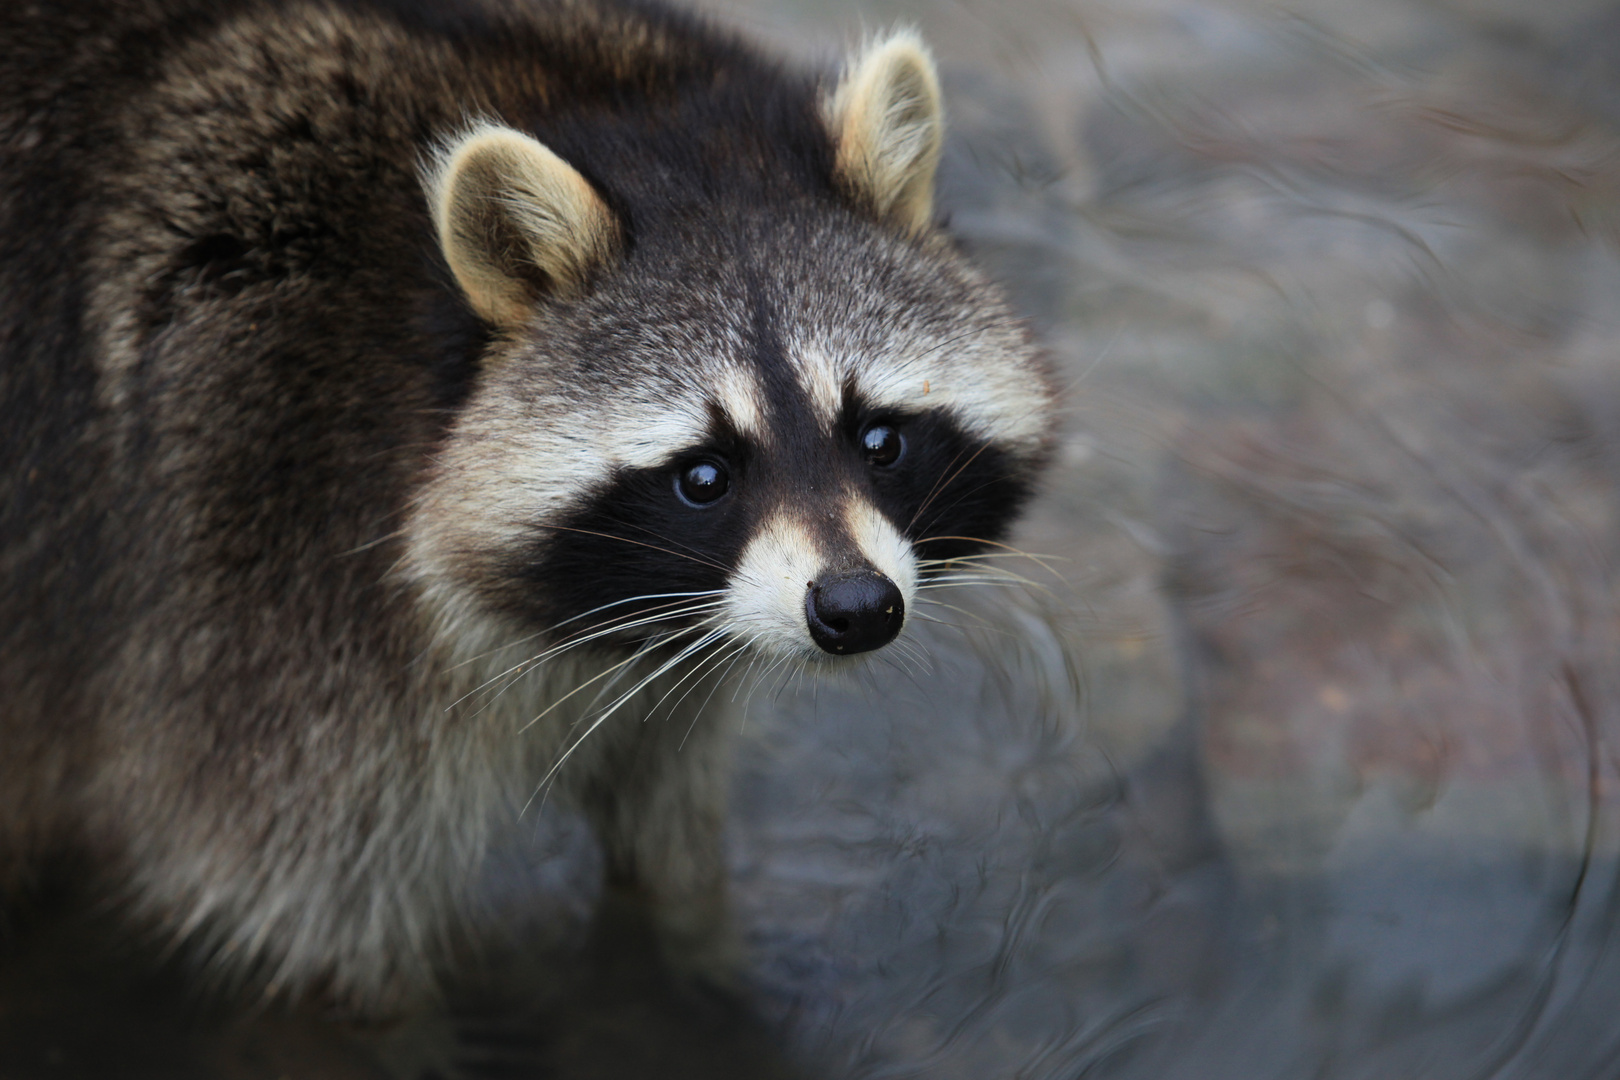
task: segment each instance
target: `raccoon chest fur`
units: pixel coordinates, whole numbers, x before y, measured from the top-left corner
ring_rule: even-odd
[[[602,843],[610,882],[645,898],[677,963],[717,973],[731,965],[722,849],[729,680],[742,671],[848,668],[907,633],[921,584],[945,564],[995,543],[1027,496],[1051,439],[1052,393],[1048,369],[1003,300],[935,227],[932,190],[943,122],[933,61],[909,32],[869,41],[835,73],[797,72],[703,22],[649,5],[508,0],[67,0],[0,11],[0,889],[55,847],[83,850],[146,922],[193,945],[224,973],[294,997],[318,988],[373,1011],[427,993],[462,889],[491,839],[537,791],[582,808]]]

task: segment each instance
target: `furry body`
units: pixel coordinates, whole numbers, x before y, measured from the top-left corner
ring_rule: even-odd
[[[642,5],[327,0],[309,3],[73,1],[0,10],[0,873],[13,877],[41,852],[65,845],[88,851],[145,915],[280,991],[327,990],[372,1009],[429,986],[460,884],[544,777],[592,818],[612,877],[650,899],[674,955],[723,964],[723,709],[706,684],[727,660],[822,661],[804,629],[806,584],[853,569],[885,575],[910,600],[921,556],[957,555],[1000,533],[1046,448],[1051,393],[1022,329],[926,220],[936,139],[859,85],[797,75],[693,21]],[[446,147],[474,147],[477,125],[524,136],[541,210],[512,225],[494,196],[491,225],[457,217],[450,184],[482,177]],[[732,486],[709,508],[677,501],[669,478],[698,460],[721,463]],[[879,418],[906,433],[904,468],[874,468],[858,445]],[[546,657],[543,650],[611,619],[601,641]],[[668,666],[604,719],[619,689]],[[508,225],[536,252],[516,258]]]

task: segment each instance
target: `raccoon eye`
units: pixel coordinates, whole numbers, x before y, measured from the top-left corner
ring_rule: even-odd
[[[861,444],[868,462],[874,466],[883,467],[891,466],[901,458],[905,449],[905,442],[899,431],[891,425],[878,423],[865,428],[861,436]]]
[[[723,465],[710,461],[699,461],[687,466],[675,476],[675,489],[680,498],[690,505],[697,507],[707,506],[722,497],[729,489],[729,476]]]

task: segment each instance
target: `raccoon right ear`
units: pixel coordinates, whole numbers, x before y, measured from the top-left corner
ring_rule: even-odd
[[[442,251],[456,279],[479,316],[503,330],[523,324],[531,315],[536,301],[546,294],[570,294],[581,288],[591,270],[610,259],[618,243],[619,229],[612,212],[580,173],[536,139],[501,125],[485,122],[447,143],[424,178]]]
[[[918,33],[902,29],[865,46],[849,63],[835,90],[823,102],[822,113],[835,143],[835,172],[840,180],[875,209],[879,217],[898,223],[908,233],[925,229],[932,218],[934,177],[943,144],[943,113],[937,73],[931,55]]]

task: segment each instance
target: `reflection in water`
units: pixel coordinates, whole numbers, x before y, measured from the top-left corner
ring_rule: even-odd
[[[739,884],[768,1008],[830,1076],[1609,1078],[1620,1073],[1620,944],[1609,940],[1617,879],[1620,491],[1620,13],[1598,4],[1221,4],[970,0],[865,9],[868,23],[916,20],[945,60],[955,130],[942,189],[955,228],[1031,310],[1068,375],[1073,418],[1050,491],[1018,543],[1062,561],[1019,567],[1047,590],[977,600],[995,626],[1020,623],[1021,643],[946,610],[970,631],[938,634],[931,666],[879,674],[867,689],[787,695],[743,782],[737,832]],[[725,11],[764,33],[837,35],[857,13],[782,0]]]

